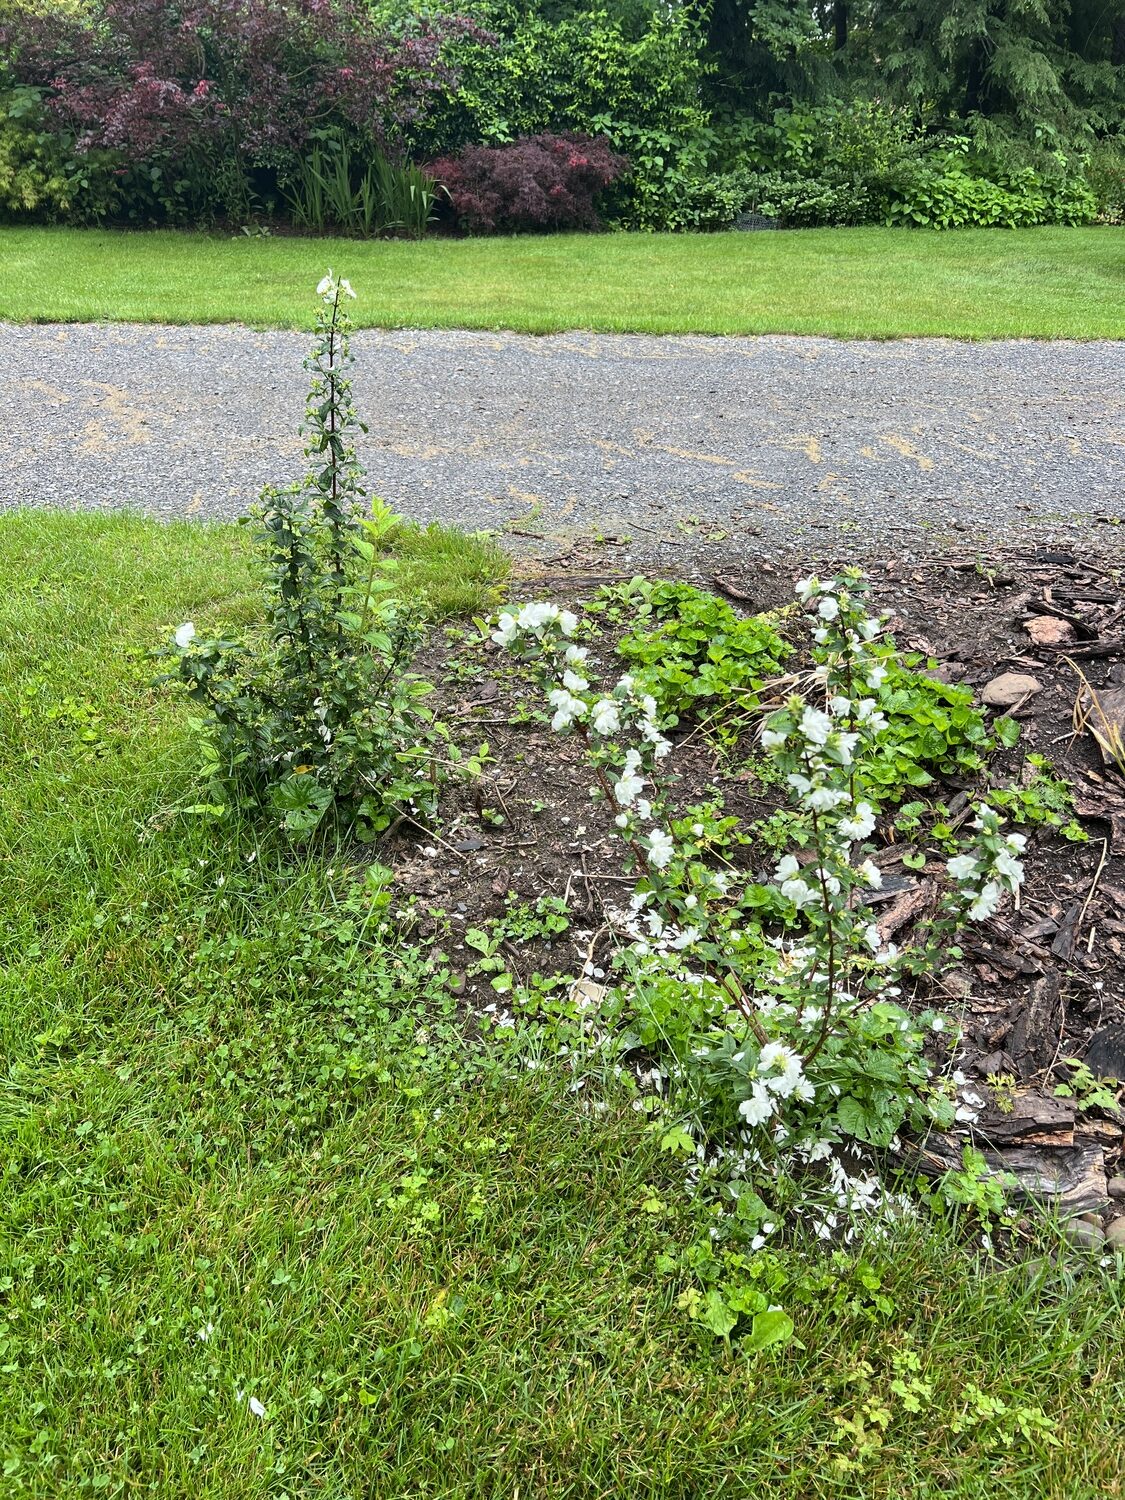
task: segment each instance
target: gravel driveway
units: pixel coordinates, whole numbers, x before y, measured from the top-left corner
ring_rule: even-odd
[[[401,330],[356,335],[356,401],[372,430],[361,448],[371,487],[413,517],[507,530],[547,549],[589,538],[632,539],[625,549],[652,556],[735,548],[923,552],[956,534],[965,545],[1000,545],[1043,537],[1114,549],[1125,545],[1125,448],[1125,343],[842,342],[804,337],[710,338],[575,334],[552,336]],[[265,484],[298,475],[307,335],[230,327],[6,326],[0,387],[7,419],[0,437],[0,506],[135,507],[159,517],[235,517]]]

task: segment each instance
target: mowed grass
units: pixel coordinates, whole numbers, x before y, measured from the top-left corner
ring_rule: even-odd
[[[329,265],[352,281],[362,296],[350,310],[358,325],[493,329],[546,333],[569,330],[720,334],[783,333],[878,338],[918,335],[979,339],[1014,337],[1094,339],[1125,337],[1125,228],[938,231],[875,229],[681,235],[618,234],[406,242],[212,236],[182,232],[135,233],[34,228],[0,228],[0,318],[16,322],[117,320],[180,323],[240,322],[257,326],[305,327],[310,290]]]
[[[1122,1493],[1125,1336],[1120,1281],[1095,1265],[983,1268],[947,1234],[920,1225],[897,1241],[867,1245],[866,1285],[850,1273],[859,1251],[840,1257],[840,1281],[792,1305],[800,1343],[750,1359],[693,1330],[675,1303],[683,1285],[655,1265],[701,1236],[679,1174],[626,1099],[592,1112],[547,1057],[468,1040],[431,937],[379,932],[362,897],[361,850],[292,851],[242,823],[215,826],[187,810],[198,795],[187,715],[151,685],[150,648],[186,617],[204,629],[252,621],[258,605],[244,534],[229,528],[160,525],[135,518],[21,513],[0,518],[0,1491],[7,1500],[95,1495],[210,1500],[367,1500],[750,1496],[1103,1500]],[[911,1405],[891,1387],[913,1361],[930,1393]],[[1047,1437],[1017,1415],[1041,1408]]]

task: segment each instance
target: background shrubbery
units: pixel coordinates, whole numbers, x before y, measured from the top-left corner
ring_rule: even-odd
[[[956,0],[934,0],[925,27],[907,0],[878,0],[821,11],[786,1],[720,0],[709,10],[637,0],[480,0],[457,14],[398,0],[93,0],[10,4],[0,6],[0,218],[52,221],[204,224],[278,218],[315,231],[421,233],[435,219],[469,234],[573,228],[718,229],[752,211],[789,226],[880,224],[1005,226],[1121,220],[1125,212],[1125,40],[1107,18],[1049,4],[1034,17],[962,16]],[[568,167],[548,141],[577,139],[587,167]]]

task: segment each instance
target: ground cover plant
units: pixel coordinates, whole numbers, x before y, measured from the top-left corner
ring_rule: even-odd
[[[352,313],[357,325],[502,328],[541,333],[583,328],[605,331],[732,333],[802,333],[844,337],[944,336],[966,338],[1032,337],[1115,338],[1125,326],[1121,230],[964,231],[955,236],[921,235],[901,229],[706,236],[618,235],[404,243],[350,242],[339,247],[353,281],[369,290]],[[0,317],[13,321],[244,322],[261,326],[305,327],[308,289],[323,271],[323,248],[307,241],[0,228],[0,254],[9,273],[0,286]],[[678,287],[673,304],[666,295],[669,283]]]

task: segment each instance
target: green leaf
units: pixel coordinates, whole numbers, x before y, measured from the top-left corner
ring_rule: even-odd
[[[872,1123],[868,1110],[853,1097],[847,1096],[840,1100],[836,1112],[840,1128],[847,1134],[864,1141],[869,1141]]]
[[[694,1154],[695,1148],[695,1141],[689,1132],[681,1126],[676,1126],[664,1133],[661,1139],[661,1149],[665,1151],[682,1152],[686,1154]]]
[[[790,1341],[794,1331],[794,1324],[791,1318],[778,1307],[757,1314],[753,1319],[750,1332],[742,1341],[742,1348],[753,1351],[760,1350],[772,1344]]]
[[[696,1307],[693,1314],[696,1320],[718,1337],[728,1339],[737,1322],[737,1317],[730,1309],[718,1291],[713,1289],[706,1293],[702,1300]]]

